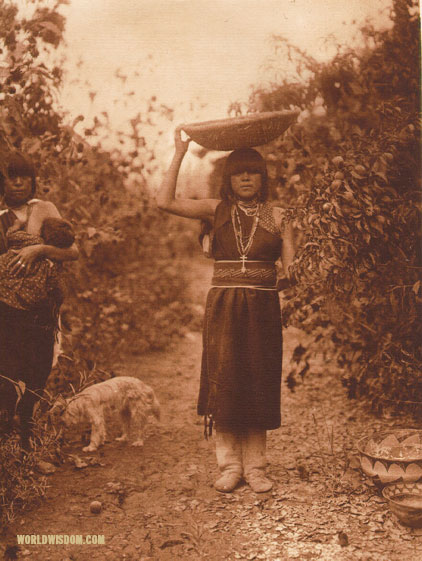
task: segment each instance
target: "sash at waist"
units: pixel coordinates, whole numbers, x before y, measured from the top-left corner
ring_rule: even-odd
[[[245,263],[239,260],[234,261],[214,261],[214,272],[211,284],[214,286],[222,286],[227,287],[234,286],[238,287],[245,286],[268,288],[276,288],[277,276],[275,263],[270,261],[245,261]]]

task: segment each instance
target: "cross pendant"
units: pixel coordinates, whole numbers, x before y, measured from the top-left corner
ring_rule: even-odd
[[[241,262],[242,260],[242,265],[241,272],[244,273],[246,272],[246,264],[247,256],[245,255],[241,255],[240,258]]]

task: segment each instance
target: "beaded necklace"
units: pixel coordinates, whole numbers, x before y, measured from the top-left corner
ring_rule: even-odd
[[[238,208],[242,210],[247,216],[254,216],[258,213],[259,204],[256,199],[252,200],[253,201],[247,202],[238,200],[236,204],[237,204]]]
[[[241,272],[246,273],[246,264],[247,256],[252,245],[258,224],[261,205],[258,202],[255,213],[248,216],[254,216],[254,218],[251,231],[245,244],[243,239],[247,237],[243,235],[243,233],[238,208],[238,204],[234,204],[231,209],[231,216],[233,228],[235,236],[236,244],[242,264]]]

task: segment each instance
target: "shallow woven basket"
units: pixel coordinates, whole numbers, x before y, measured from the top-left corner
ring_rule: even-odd
[[[276,138],[286,131],[291,124],[297,119],[299,112],[286,110],[282,111],[268,112],[252,114],[240,117],[216,120],[183,125],[182,128],[191,139],[202,146],[208,149],[225,151],[262,145],[267,143]]]

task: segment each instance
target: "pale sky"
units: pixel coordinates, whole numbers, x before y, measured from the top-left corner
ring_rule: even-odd
[[[172,123],[162,117],[149,128],[141,125],[149,149],[153,149],[160,169],[148,177],[152,189],[156,188],[163,167],[167,167],[173,147],[173,132],[176,124],[226,118],[229,104],[235,101],[247,102],[251,85],[266,84],[272,77],[267,68],[269,57],[275,53],[270,41],[271,34],[283,35],[291,42],[321,62],[334,55],[332,43],[326,43],[333,35],[341,45],[350,44],[357,28],[351,22],[363,23],[370,16],[378,27],[388,24],[387,9],[392,0],[70,0],[70,5],[61,8],[67,19],[66,50],[68,74],[61,96],[62,106],[74,116],[82,113],[86,119],[76,126],[80,133],[91,124],[94,116],[107,112],[111,129],[128,132],[130,119],[138,113],[147,114],[150,96],[157,96],[157,105],[163,103],[176,110]],[[204,172],[208,162],[195,158],[194,142],[184,161],[182,177],[185,185],[196,185],[197,165]],[[105,148],[112,149],[118,141],[113,134],[99,138]],[[276,62],[280,77],[286,76],[288,64],[279,57]],[[116,69],[128,79],[116,77]],[[84,62],[76,68],[78,59]]]
[[[159,100],[173,107],[183,102],[187,104],[199,96],[207,106],[204,111],[205,118],[225,117],[230,101],[247,100],[250,86],[269,79],[262,67],[271,53],[269,38],[272,33],[284,35],[295,44],[319,60],[324,60],[332,51],[327,51],[326,39],[335,34],[340,43],[349,43],[354,32],[350,23],[353,19],[361,23],[369,16],[381,23],[380,9],[391,4],[391,0],[70,0],[70,5],[62,9],[67,17],[67,52],[72,60],[82,59],[84,63],[78,72],[80,78],[89,80],[96,95],[93,107],[113,112],[113,101],[121,96],[123,83],[114,77],[116,69],[120,67],[123,73],[133,75],[135,71],[140,75],[125,85],[126,90],[134,88],[133,107],[151,95],[157,95]],[[79,107],[86,109],[86,91],[79,85],[66,85],[63,97],[65,104],[75,110]]]

